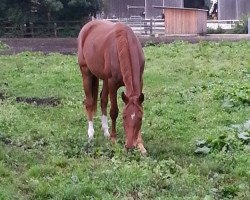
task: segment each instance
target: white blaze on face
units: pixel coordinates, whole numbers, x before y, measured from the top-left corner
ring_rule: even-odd
[[[133,121],[135,117],[135,113],[134,112],[131,116],[131,118]]]

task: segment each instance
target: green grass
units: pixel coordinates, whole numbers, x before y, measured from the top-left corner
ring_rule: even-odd
[[[168,45],[152,46],[145,47],[146,63],[144,77],[144,116],[142,129],[144,142],[148,152],[148,156],[141,156],[138,151],[126,153],[123,148],[124,142],[124,134],[120,115],[118,119],[118,143],[114,146],[102,136],[100,120],[100,108],[95,119],[95,141],[88,145],[87,138],[87,123],[82,104],[83,97],[82,82],[76,57],[57,54],[44,55],[40,53],[25,52],[14,56],[0,56],[0,199],[150,199],[249,199],[250,193],[250,146],[247,141],[240,141],[237,137],[239,130],[231,127],[232,125],[243,124],[250,119],[250,43],[243,41],[235,43],[223,42],[218,43],[202,42],[198,44],[190,44],[183,42],[176,42]],[[60,99],[60,104],[54,107],[15,102],[16,97],[55,97]],[[206,155],[195,155],[196,143],[201,140],[211,141],[212,147],[210,153]],[[119,95],[120,113],[123,105]]]
[[[0,51],[4,50],[9,49],[9,46],[4,43],[0,41]]]

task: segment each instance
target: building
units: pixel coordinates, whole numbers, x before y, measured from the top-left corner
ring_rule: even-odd
[[[172,7],[189,8],[193,8],[204,9],[209,10],[213,4],[216,0],[104,0],[104,18],[128,18],[132,16],[139,16],[147,18],[158,18],[162,15],[162,10],[154,8],[154,6],[161,6],[165,7],[167,6]],[[217,15],[219,20],[235,20],[240,19],[242,15],[250,13],[250,0],[217,0]]]
[[[153,8],[153,6],[164,6],[179,7],[183,7],[184,5],[184,0],[104,0],[104,17],[107,18],[128,18],[132,16],[139,16],[147,18],[155,18],[161,16],[162,12],[161,10]]]
[[[131,16],[144,16],[145,8],[145,0],[104,0],[104,17],[107,18],[127,18]]]
[[[239,20],[244,15],[250,14],[250,0],[218,0],[218,19],[221,20]]]

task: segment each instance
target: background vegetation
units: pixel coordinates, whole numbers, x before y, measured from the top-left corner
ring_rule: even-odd
[[[90,14],[94,15],[96,12],[100,11],[103,5],[102,0],[10,0],[12,1],[6,0],[1,0],[0,5],[0,20],[5,20],[12,21],[16,23],[21,23],[41,21],[62,20],[81,20]]]
[[[83,24],[89,19],[91,15],[95,16],[97,12],[101,12],[103,5],[103,0],[0,0],[0,36],[10,37],[31,37],[30,33],[31,31],[31,26],[35,25],[38,30],[36,30],[36,35],[45,37],[52,33],[52,37],[54,33],[54,22],[71,21],[78,21],[72,24],[67,24],[63,23],[64,32],[58,35],[61,36],[76,36]],[[59,22],[57,26],[62,26]],[[5,27],[9,27],[6,31]],[[74,31],[72,34],[72,26]],[[26,33],[26,35],[22,34]]]
[[[185,42],[176,42],[168,45],[152,46],[145,47],[146,63],[144,77],[144,91],[146,99],[144,103],[143,136],[149,155],[142,157],[137,151],[126,153],[123,148],[124,142],[124,134],[120,115],[118,119],[118,145],[112,145],[109,141],[105,140],[101,130],[100,111],[95,119],[95,140],[88,145],[87,138],[87,122],[83,110],[82,102],[83,96],[81,78],[75,56],[35,53],[26,52],[12,56],[0,56],[1,75],[0,80],[0,199],[132,199],[207,199],[235,199],[248,200],[250,195],[250,147],[249,143],[250,97],[250,43],[244,41],[236,43],[226,42],[214,43],[202,42],[198,44],[189,44]],[[121,111],[123,104],[119,96],[119,106]]]
[[[208,27],[207,33],[210,34],[247,34],[248,32],[248,19],[250,15],[245,15],[243,16],[242,16],[241,20],[234,25],[236,26],[232,29],[227,30],[223,29],[222,29],[219,25],[217,29],[209,29]]]

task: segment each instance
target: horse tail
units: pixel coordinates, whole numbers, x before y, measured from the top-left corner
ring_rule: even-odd
[[[121,23],[117,23],[116,26],[116,36],[117,42],[118,58],[120,65],[121,71],[125,85],[128,84],[129,84],[132,89],[133,87],[133,80],[132,71],[131,66],[132,68],[131,61],[131,57],[129,49],[129,44],[128,39],[126,26]]]
[[[97,109],[98,92],[99,84],[99,79],[95,76],[93,76],[92,81],[92,93],[93,103],[94,101],[93,106],[93,114],[96,113]]]

